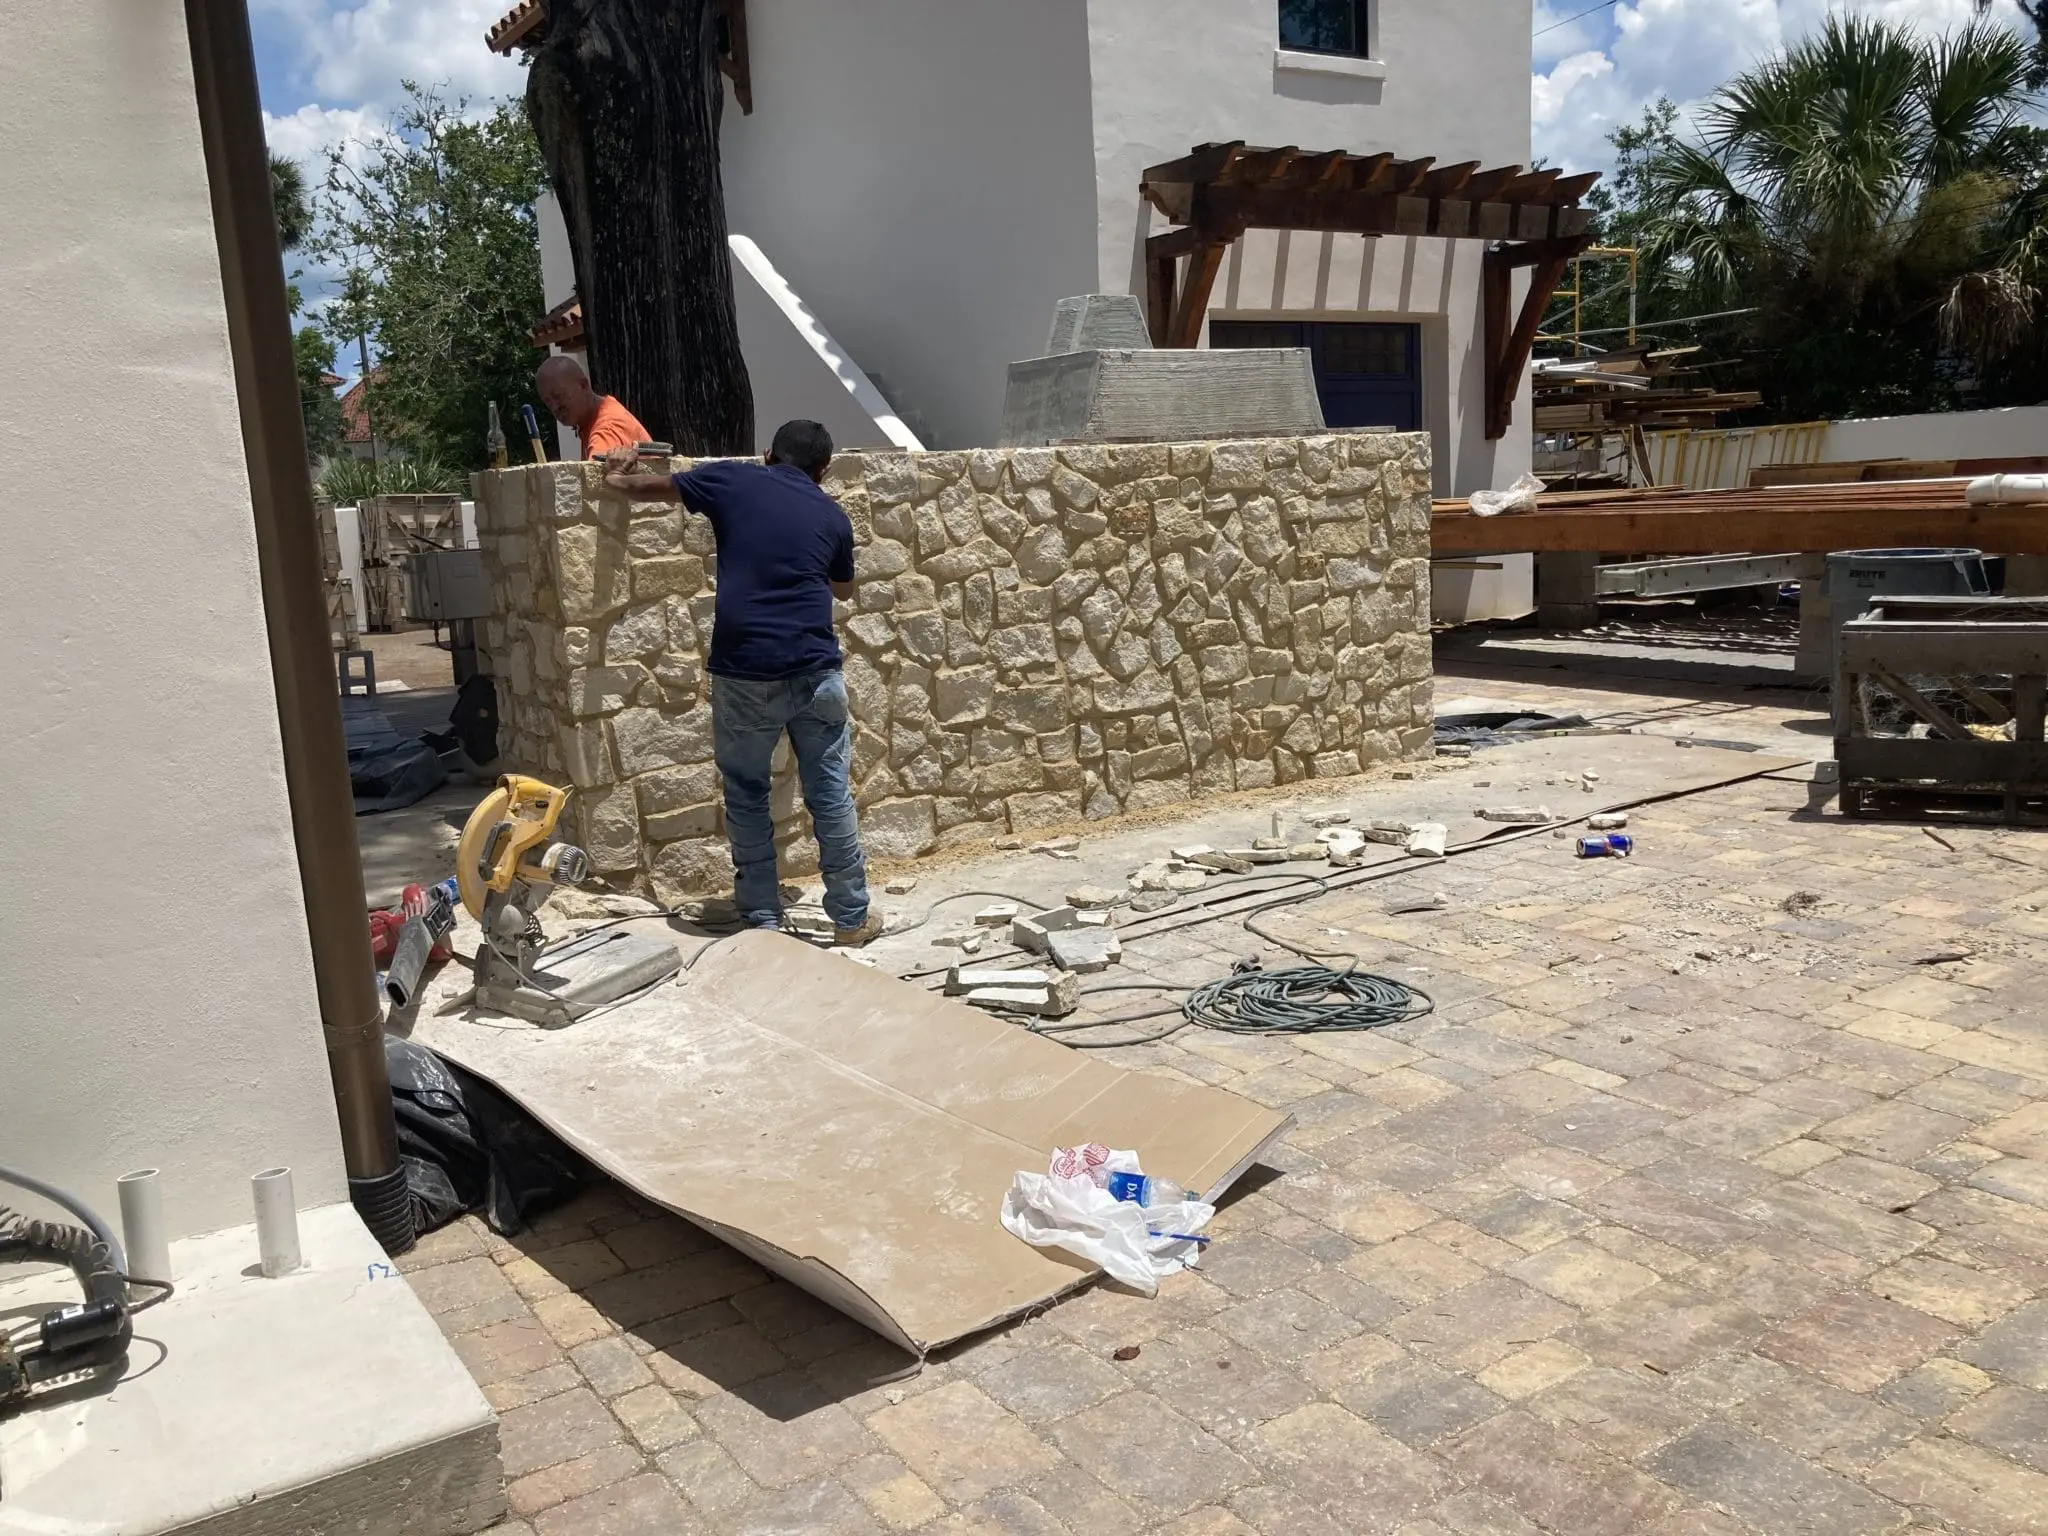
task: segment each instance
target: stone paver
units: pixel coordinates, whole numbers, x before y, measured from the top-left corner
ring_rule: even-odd
[[[1438,1016],[1373,1035],[1249,1038],[1199,1033],[1104,1053],[1110,1061],[1231,1088],[1296,1114],[1297,1127],[1219,1215],[1208,1263],[1146,1298],[1097,1287],[905,1373],[889,1345],[695,1229],[603,1183],[510,1241],[469,1220],[432,1235],[402,1266],[502,1417],[512,1536],[807,1532],[1403,1536],[1820,1536],[2048,1533],[2048,1047],[2037,1001],[2048,989],[2048,848],[2018,830],[1950,828],[1953,855],[1912,827],[1809,815],[1806,784],[1769,777],[1635,810],[1633,859],[1577,862],[1562,839],[1527,838],[1270,914],[1262,923],[1305,944],[1346,943],[1368,967],[1431,987]],[[1699,699],[1487,680],[1487,694],[1565,704],[1603,720],[1720,736],[1776,731],[1792,711],[1748,696]],[[1207,976],[1264,940],[1216,921],[1125,943],[1131,975]],[[1459,771],[1446,800],[1546,797],[1496,752]],[[1447,909],[1390,916],[1405,896],[1442,890]]]

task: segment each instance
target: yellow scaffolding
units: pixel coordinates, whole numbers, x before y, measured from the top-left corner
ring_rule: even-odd
[[[1571,287],[1558,289],[1555,298],[1570,297],[1573,308],[1570,336],[1546,337],[1541,339],[1570,340],[1576,356],[1584,354],[1583,334],[1583,262],[1587,259],[1627,258],[1628,266],[1627,290],[1628,300],[1627,346],[1633,347],[1637,342],[1639,252],[1635,246],[1620,247],[1590,246],[1573,259]]]

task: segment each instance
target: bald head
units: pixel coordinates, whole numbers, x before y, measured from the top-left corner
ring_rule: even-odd
[[[582,436],[597,413],[599,400],[582,366],[570,355],[557,354],[545,360],[536,372],[536,388],[542,402],[557,420]]]

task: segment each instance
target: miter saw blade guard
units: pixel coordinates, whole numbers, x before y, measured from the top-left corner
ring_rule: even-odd
[[[568,792],[531,778],[508,774],[472,814],[457,847],[457,883],[465,906],[483,927],[475,963],[477,1007],[525,1018],[547,1027],[564,1027],[598,1008],[662,982],[681,970],[681,957],[672,942],[608,927],[547,945],[537,914],[556,884],[579,885],[588,872],[587,856],[573,845],[552,841]]]

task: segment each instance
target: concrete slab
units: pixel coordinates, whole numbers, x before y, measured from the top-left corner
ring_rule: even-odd
[[[55,1532],[229,1536],[433,1536],[483,1529],[505,1512],[497,1422],[483,1395],[425,1308],[345,1203],[300,1213],[305,1270],[279,1279],[261,1278],[253,1225],[172,1244],[177,1294],[139,1315],[126,1375],[108,1391],[60,1394],[0,1422],[0,1534],[50,1536]],[[0,1317],[76,1299],[70,1277],[52,1272],[0,1286]]]

